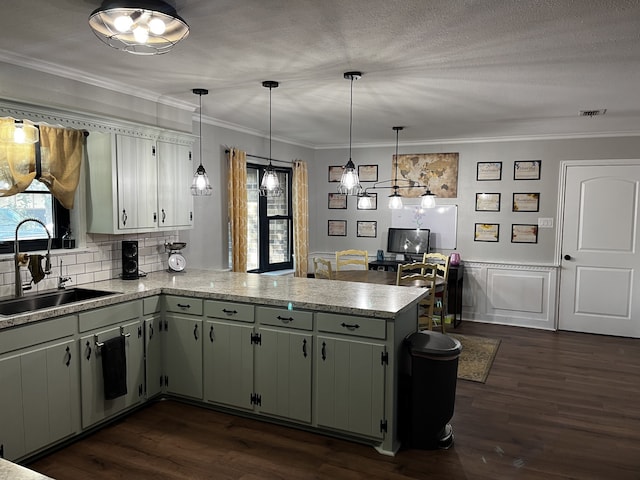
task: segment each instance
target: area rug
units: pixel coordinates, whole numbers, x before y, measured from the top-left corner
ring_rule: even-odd
[[[462,351],[459,358],[457,378],[476,382],[485,383],[489,373],[500,343],[500,339],[491,338],[471,335],[466,335],[450,333],[449,335],[460,341],[462,345]]]

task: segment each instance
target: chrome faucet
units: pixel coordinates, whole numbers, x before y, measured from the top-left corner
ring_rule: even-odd
[[[62,268],[63,262],[62,258],[60,258],[59,263],[59,273],[60,275],[58,279],[58,284],[57,288],[60,290],[65,289],[65,286],[66,282],[70,282],[72,280],[70,276],[63,276],[62,273]]]
[[[28,222],[36,222],[42,226],[47,234],[48,238],[47,252],[46,256],[45,269],[44,273],[48,276],[51,272],[51,263],[50,258],[51,242],[52,240],[51,235],[46,226],[42,221],[34,218],[27,218],[18,223],[15,232],[15,254],[14,258],[15,276],[15,297],[21,297],[24,295],[22,281],[20,273],[19,250],[19,246],[18,233],[21,226]]]

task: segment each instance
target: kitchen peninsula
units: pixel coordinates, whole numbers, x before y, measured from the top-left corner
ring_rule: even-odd
[[[111,280],[81,285],[85,288],[110,291],[116,294],[19,315],[0,317],[0,373],[10,381],[0,394],[0,405],[9,405],[0,412],[0,439],[6,459],[20,461],[118,417],[149,400],[170,396],[230,412],[372,444],[381,453],[394,454],[400,446],[397,436],[397,387],[402,340],[416,328],[418,304],[425,292],[417,288],[240,273],[191,270],[183,275],[157,271],[135,281]],[[105,401],[99,349],[107,339],[124,335],[126,342],[127,394]],[[33,396],[44,385],[50,385],[46,395]],[[36,365],[34,378],[29,374],[28,366]]]

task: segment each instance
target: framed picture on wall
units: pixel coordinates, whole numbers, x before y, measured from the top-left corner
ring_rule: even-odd
[[[512,212],[539,212],[539,203],[540,193],[514,193],[513,196]]]
[[[328,220],[328,236],[347,236],[347,224],[346,220]]]
[[[474,241],[483,242],[499,242],[499,224],[475,223]]]
[[[490,181],[501,180],[502,166],[502,162],[477,162],[477,172],[476,181]]]
[[[537,243],[538,237],[538,225],[532,224],[512,224],[511,243]]]
[[[347,195],[338,193],[328,193],[328,209],[347,209]]]
[[[361,182],[374,182],[378,181],[378,165],[358,165],[358,177]]]
[[[475,211],[492,211],[496,212],[500,211],[500,205],[501,193],[476,193],[476,202]]]
[[[514,180],[540,180],[541,160],[535,160],[533,161],[514,161]]]
[[[361,208],[358,201],[357,209],[360,210],[377,210],[377,193],[367,193],[370,199],[370,206]]]
[[[357,237],[364,237],[377,238],[377,221],[357,221]]]
[[[329,166],[328,169],[328,181],[331,182],[340,182],[343,171],[343,166],[339,165],[337,166]]]

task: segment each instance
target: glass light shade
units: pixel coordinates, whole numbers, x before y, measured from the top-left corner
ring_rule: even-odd
[[[354,164],[350,158],[345,166],[341,177],[340,184],[338,187],[338,192],[343,194],[352,195],[357,195],[362,192],[362,188],[360,184],[358,175]]]
[[[89,16],[89,24],[98,38],[111,47],[120,50],[139,55],[153,55],[166,53],[177,43],[189,34],[189,27],[172,6],[161,0],[106,0]]]
[[[191,187],[191,191],[192,195],[197,196],[209,196],[212,192],[212,188],[205,170],[202,164],[200,164],[195,173],[193,179]]]
[[[4,124],[0,129],[0,142],[6,143],[29,144],[36,144],[39,140],[39,129],[33,125],[18,121],[13,124],[9,123]]]
[[[389,196],[389,203],[388,205],[390,209],[395,210],[401,209],[403,208],[403,204],[401,196],[396,192],[393,193],[393,194]]]
[[[357,209],[371,209],[372,205],[372,197],[366,192],[359,196],[358,197]]]
[[[270,164],[266,169],[262,179],[260,188],[259,188],[261,196],[271,196],[276,197],[281,195],[282,191],[280,187],[279,180],[277,174]]]
[[[436,196],[429,190],[427,190],[422,196],[421,203],[421,207],[424,208],[435,208],[436,204],[435,199]]]

